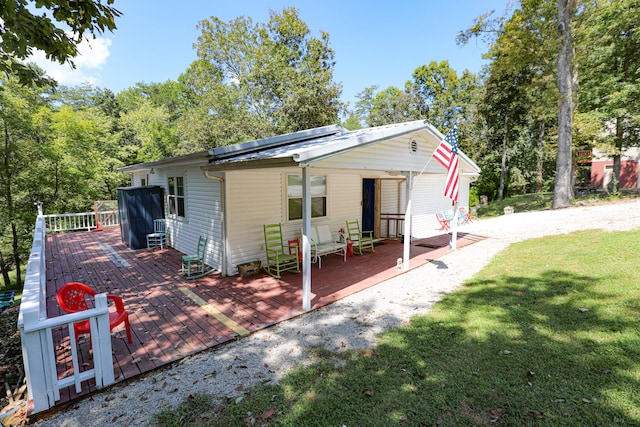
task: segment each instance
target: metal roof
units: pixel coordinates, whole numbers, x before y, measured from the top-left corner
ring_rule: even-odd
[[[226,170],[250,168],[291,166],[302,166],[405,135],[421,132],[437,143],[445,138],[435,127],[423,120],[408,122],[349,131],[338,125],[326,126],[228,146],[214,148],[207,151],[128,166],[118,169],[124,172],[134,172],[168,164],[199,164],[205,170]],[[460,158],[479,173],[480,168],[460,150]]]
[[[423,120],[414,121],[349,131],[339,126],[331,126],[270,138],[218,149],[209,150],[212,155],[205,169],[212,170],[224,170],[248,168],[291,166],[302,166],[351,151],[359,149],[401,136],[421,132],[426,132],[431,135],[434,141],[440,142],[444,137],[435,127]],[[478,166],[460,151],[460,157],[474,169],[479,170]]]
[[[212,160],[217,160],[235,157],[269,149],[281,147],[303,142],[341,133],[348,132],[339,125],[331,125],[272,137],[228,146],[214,148],[209,150],[209,154],[212,156]]]

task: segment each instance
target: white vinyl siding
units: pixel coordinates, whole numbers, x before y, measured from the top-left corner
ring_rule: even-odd
[[[419,238],[425,238],[442,233],[436,218],[435,212],[453,209],[451,199],[444,197],[443,192],[446,179],[446,175],[442,174],[433,174],[431,175],[422,175],[414,179],[414,186],[412,198],[413,219],[412,226],[412,236],[414,239]],[[469,177],[460,177],[460,189],[458,206],[468,207],[469,190],[468,192]]]
[[[234,171],[226,173],[227,195],[227,228],[229,239],[227,266],[227,275],[233,275],[237,273],[237,265],[244,262],[258,260],[265,261],[264,248],[264,237],[263,224],[281,223],[285,226],[284,198],[286,194],[284,186],[285,173],[279,169],[266,169],[264,170]],[[284,234],[285,240],[296,238],[291,230],[284,228]],[[293,170],[299,172],[299,168]]]
[[[380,212],[381,216],[380,225],[380,236],[388,236],[389,230],[390,227],[392,232],[395,232],[396,222],[387,222],[384,218],[385,214],[404,214],[406,209],[406,181],[398,179],[380,179]],[[399,234],[403,234],[403,227],[402,223],[398,223]]]
[[[405,170],[420,171],[430,159],[432,151],[436,147],[430,145],[425,141],[421,139],[416,139],[418,150],[414,154],[409,148],[409,137],[405,136],[395,140],[382,142],[373,146],[366,147],[324,160],[321,163],[322,167],[361,170],[365,171],[370,170],[386,171],[391,170]],[[430,161],[427,171],[439,171],[443,167],[436,161]]]
[[[221,222],[222,214],[221,190],[219,181],[206,178],[199,168],[184,168],[159,171],[149,177],[154,177],[150,184],[162,185],[167,195],[167,176],[183,176],[184,180],[186,205],[185,209],[188,214],[187,218],[171,218],[168,214],[167,202],[165,199],[165,215],[167,219],[167,232],[170,246],[185,254],[195,254],[199,237],[202,236],[208,239],[205,254],[205,263],[213,269],[222,269],[223,247]]]
[[[149,181],[147,173],[137,173],[132,175],[131,184],[131,186],[135,187],[149,185]]]
[[[287,174],[301,171],[297,168],[291,169],[272,169],[228,172],[226,176],[227,190],[227,209],[229,213],[227,223],[229,238],[229,255],[227,261],[227,274],[232,275],[237,274],[237,265],[244,262],[255,260],[265,261],[263,234],[263,224],[281,223],[283,227],[283,236],[286,244],[289,239],[300,239],[301,220],[287,221],[287,195],[286,184]],[[327,175],[327,216],[323,218],[314,218],[312,222],[329,223],[333,232],[337,233],[340,228],[345,227],[346,221],[361,217],[361,179],[360,175],[344,174],[328,174],[329,171],[314,170],[313,175]]]
[[[328,174],[329,206],[328,224],[330,224],[332,231],[336,232],[341,228],[346,227],[346,221],[360,220],[362,213],[361,201],[362,193],[362,179],[361,175],[336,173]]]

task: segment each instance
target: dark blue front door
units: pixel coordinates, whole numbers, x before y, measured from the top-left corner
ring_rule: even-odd
[[[373,231],[375,227],[375,179],[363,179],[362,210],[362,231]]]

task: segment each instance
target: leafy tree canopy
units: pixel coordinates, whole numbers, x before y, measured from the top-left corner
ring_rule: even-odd
[[[122,13],[110,6],[115,0],[106,0],[106,4],[101,0],[70,1],[66,0],[0,0],[0,36],[1,40],[0,61],[0,71],[17,76],[22,84],[35,82],[41,85],[51,83],[51,79],[39,75],[32,65],[21,62],[33,54],[33,48],[43,51],[47,59],[61,63],[69,62],[73,67],[72,58],[78,54],[77,47],[87,33],[94,36],[107,30],[112,31],[116,28],[115,19]]]
[[[342,87],[333,80],[334,53],[329,44],[329,33],[321,32],[320,37],[313,37],[307,25],[300,18],[295,8],[288,8],[279,13],[271,11],[269,22],[254,24],[250,18],[240,17],[226,23],[215,17],[199,22],[201,33],[195,46],[199,57],[182,79],[189,82],[199,114],[191,115],[200,128],[207,127],[206,134],[227,139],[226,131],[232,118],[249,117],[249,122],[253,124],[250,137],[263,137],[337,123],[344,106],[339,99]],[[219,141],[208,141],[208,147],[219,145]]]

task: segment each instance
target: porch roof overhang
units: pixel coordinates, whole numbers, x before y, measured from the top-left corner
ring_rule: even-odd
[[[435,147],[444,137],[435,127],[423,120],[414,121],[371,128],[348,131],[339,126],[329,126],[241,144],[235,146],[215,148],[209,151],[210,157],[208,164],[201,168],[206,171],[217,172],[245,169],[255,169],[275,167],[304,167],[337,156],[406,135],[419,134],[432,141]],[[461,151],[460,159],[469,166],[465,168],[467,173],[478,175],[481,169]]]
[[[132,173],[148,171],[153,168],[167,165],[176,166],[186,166],[191,165],[204,164],[208,161],[209,155],[209,151],[202,151],[193,153],[147,162],[130,165],[118,168],[118,171],[125,173]]]
[[[120,172],[129,173],[147,172],[156,167],[199,166],[204,172],[221,172],[235,170],[287,167],[304,167],[337,156],[397,138],[415,134],[431,141],[434,149],[437,144],[444,139],[444,135],[429,123],[423,120],[414,121],[349,131],[338,125],[326,126],[228,146],[219,147],[204,151],[126,166],[118,169]],[[479,176],[480,168],[460,150],[461,169],[464,174]]]

